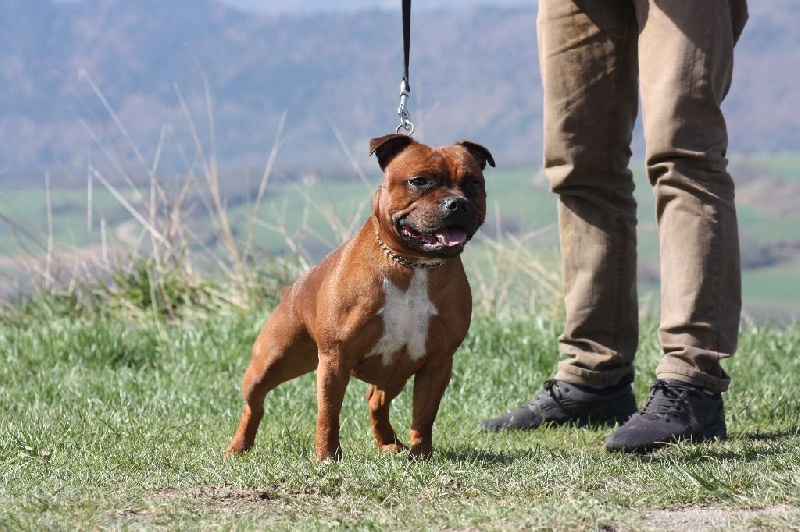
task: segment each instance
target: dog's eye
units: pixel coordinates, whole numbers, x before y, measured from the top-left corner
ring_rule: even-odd
[[[475,193],[482,191],[484,187],[484,183],[478,179],[472,179],[467,181],[465,185],[466,189],[470,192]]]
[[[424,187],[430,183],[430,181],[427,177],[420,176],[409,179],[407,182],[412,186],[418,188]]]

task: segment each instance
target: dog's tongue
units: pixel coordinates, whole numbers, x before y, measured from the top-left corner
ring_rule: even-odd
[[[466,232],[460,229],[446,228],[436,232],[435,235],[438,241],[442,244],[449,247],[463,244],[467,241],[467,236]]]

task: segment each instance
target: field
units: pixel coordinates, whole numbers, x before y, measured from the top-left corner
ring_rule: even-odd
[[[315,414],[315,387],[312,375],[288,383],[267,396],[267,412],[254,450],[243,457],[223,458],[221,452],[233,434],[241,404],[239,385],[252,342],[269,307],[246,313],[231,308],[207,312],[199,308],[182,320],[134,322],[109,315],[77,317],[40,301],[29,306],[26,322],[0,326],[0,348],[5,356],[0,375],[0,528],[5,530],[128,529],[432,529],[505,529],[538,528],[572,530],[790,529],[800,527],[800,362],[796,355],[800,340],[798,328],[749,326],[743,331],[740,354],[726,366],[735,384],[725,396],[730,439],[721,443],[673,446],[646,457],[609,454],[601,448],[610,428],[549,427],[530,433],[484,435],[473,428],[480,419],[506,410],[533,395],[552,373],[560,321],[545,313],[504,318],[478,313],[467,340],[459,350],[453,375],[435,427],[435,457],[423,463],[377,453],[372,444],[361,382],[351,381],[342,413],[343,461],[316,465],[311,460]],[[643,400],[658,355],[652,322],[645,322],[635,392]],[[411,384],[392,408],[398,434],[408,434]]]
[[[313,264],[355,230],[367,216],[378,177],[374,172],[362,177],[272,176],[255,224],[251,223],[260,174],[242,171],[221,177],[221,189],[233,235],[252,233],[254,247],[272,256],[300,255],[305,264]],[[733,157],[731,168],[736,178],[744,273],[743,284],[745,316],[761,321],[795,321],[800,311],[800,215],[795,207],[800,199],[800,156],[791,154],[766,157]],[[494,243],[515,239],[520,248],[555,273],[558,269],[555,201],[542,174],[533,170],[493,170],[488,172],[489,214],[483,231],[484,241],[471,249],[474,274],[484,278],[493,275]],[[101,224],[105,224],[107,246],[141,247],[147,233],[123,205],[95,180],[91,197],[91,220],[88,216],[86,184],[51,190],[52,233],[55,251],[67,255],[88,246],[96,250],[101,244]],[[0,214],[15,223],[0,229],[0,273],[15,269],[14,257],[47,254],[48,210],[43,183],[27,189],[6,191],[0,201]],[[640,163],[635,165],[639,210],[639,274],[640,294],[647,312],[657,310],[658,272],[658,251],[653,200]],[[208,214],[213,200],[204,191],[202,177],[196,177],[181,205],[182,223],[189,227],[203,249],[219,250],[218,220]],[[116,187],[145,218],[148,187],[142,185],[134,195],[132,187]],[[180,181],[165,190],[167,197],[181,197]]]
[[[267,412],[254,450],[239,458],[220,455],[233,433],[241,406],[239,387],[252,343],[282,286],[352,230],[365,218],[375,180],[292,181],[273,179],[262,204],[256,198],[258,188],[229,186],[218,196],[198,178],[190,194],[178,183],[148,210],[147,191],[120,190],[118,197],[94,183],[90,221],[86,189],[39,191],[7,191],[0,202],[8,230],[0,241],[6,257],[0,265],[10,280],[24,270],[23,298],[5,291],[0,326],[0,530],[133,529],[506,529],[535,528],[575,530],[797,529],[800,525],[800,328],[745,316],[738,355],[724,364],[734,383],[725,395],[729,440],[699,445],[677,444],[647,456],[610,455],[602,447],[611,427],[546,427],[531,433],[485,435],[474,429],[477,422],[530,399],[553,373],[561,324],[554,203],[541,178],[530,171],[497,171],[489,174],[490,216],[482,236],[465,254],[475,300],[473,327],[457,354],[453,377],[435,426],[433,458],[414,462],[401,455],[381,455],[373,448],[361,382],[351,381],[342,413],[343,461],[317,465],[311,459],[315,414],[315,382],[312,374],[286,384],[267,396]],[[800,159],[737,162],[758,177],[744,183],[741,206],[744,239],[755,251],[745,277],[745,296],[769,311],[761,316],[793,319],[798,308],[797,214],[762,195],[767,182],[788,197]],[[646,398],[658,358],[655,285],[651,272],[657,248],[647,184],[640,184],[643,318],[635,390],[639,402]],[[393,420],[400,435],[408,433],[411,384],[393,406]],[[211,264],[213,273],[194,268]]]

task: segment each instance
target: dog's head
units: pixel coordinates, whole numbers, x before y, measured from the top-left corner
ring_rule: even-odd
[[[370,154],[374,153],[385,176],[373,202],[373,213],[378,222],[380,236],[394,249],[414,257],[427,258],[451,258],[459,255],[484,221],[486,209],[486,195],[483,171],[487,165],[496,166],[491,154],[484,146],[468,141],[462,141],[450,146],[434,148],[417,142],[407,135],[395,134],[370,140]]]

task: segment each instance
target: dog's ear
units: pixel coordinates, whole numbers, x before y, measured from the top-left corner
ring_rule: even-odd
[[[467,140],[462,140],[463,141],[456,143],[466,148],[479,163],[482,170],[485,169],[487,162],[491,167],[495,167],[495,162],[491,154],[488,149],[481,145]]]
[[[370,155],[375,154],[378,160],[381,170],[385,170],[385,168],[391,160],[408,146],[417,142],[408,135],[402,134],[391,134],[382,137],[376,138],[370,140]]]

